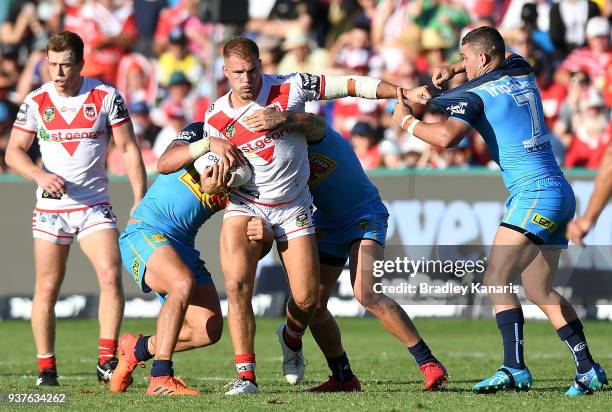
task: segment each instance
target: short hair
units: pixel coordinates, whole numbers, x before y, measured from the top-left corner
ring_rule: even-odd
[[[83,55],[84,45],[83,41],[78,34],[68,31],[63,31],[51,37],[47,44],[47,51],[59,52],[68,51],[72,51],[74,55],[77,64],[83,62]]]
[[[231,56],[235,56],[245,60],[254,57],[259,61],[259,49],[256,43],[248,38],[242,37],[235,37],[224,44],[223,49],[223,56],[225,60]]]
[[[464,36],[461,43],[463,45],[471,45],[476,51],[487,54],[493,57],[499,57],[503,59],[505,58],[505,45],[504,40],[500,33],[494,27],[488,26],[482,26],[471,31]]]

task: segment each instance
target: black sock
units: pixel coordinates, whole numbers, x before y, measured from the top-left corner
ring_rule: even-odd
[[[557,330],[558,336],[565,342],[573,356],[577,369],[577,373],[584,373],[589,371],[593,366],[594,361],[590,353],[586,339],[586,338],[583,332],[583,327],[579,319],[576,319]]]
[[[151,372],[151,377],[166,376],[174,376],[173,366],[173,362],[170,360],[157,360],[157,359],[153,361]]]
[[[334,378],[340,382],[345,383],[351,380],[354,375],[351,369],[349,361],[346,353],[344,353],[336,358],[326,358],[329,367],[331,371]]]
[[[134,350],[136,358],[140,361],[146,361],[154,357],[149,351],[148,348],[148,341],[151,336],[139,336]]]
[[[503,364],[508,367],[516,369],[525,369],[524,356],[524,341],[523,332],[524,320],[523,313],[521,308],[516,308],[503,311],[496,314],[496,321],[502,337],[504,352],[504,359]]]
[[[409,352],[411,353],[419,367],[427,363],[434,362],[438,362],[431,352],[427,344],[426,344],[422,338],[417,344],[411,347],[408,347]]]

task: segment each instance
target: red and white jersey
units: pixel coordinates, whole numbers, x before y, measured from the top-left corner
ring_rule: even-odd
[[[52,81],[47,83],[27,95],[20,108],[13,127],[20,130],[37,135],[43,162],[43,169],[64,178],[66,193],[59,199],[52,198],[40,188],[37,191],[37,208],[49,210],[72,210],[103,203],[109,200],[107,189],[108,182],[105,164],[110,132],[110,127],[116,127],[130,120],[127,108],[121,95],[114,88],[95,79],[83,78],[82,88],[75,97],[63,97],[58,94]]]
[[[254,176],[250,182],[236,190],[237,196],[244,196],[249,201],[267,205],[275,205],[293,200],[306,190],[309,173],[309,166],[306,139],[302,134],[287,127],[281,127],[274,130],[255,132],[248,129],[243,122],[243,118],[262,108],[269,107],[282,111],[303,112],[306,101],[319,99],[324,89],[324,78],[306,73],[294,73],[289,75],[272,75],[262,74],[262,87],[256,100],[245,106],[235,109],[230,102],[230,92],[220,98],[210,107],[205,116],[204,131],[210,136],[228,139],[241,149],[254,168]]]

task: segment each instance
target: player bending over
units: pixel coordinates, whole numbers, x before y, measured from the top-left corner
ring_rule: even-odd
[[[309,390],[315,392],[359,391],[361,387],[360,381],[352,372],[347,355],[342,345],[339,327],[327,307],[329,296],[348,259],[352,284],[355,297],[367,310],[376,316],[387,330],[405,345],[414,358],[424,376],[426,390],[436,390],[447,378],[446,370],[431,352],[406,313],[395,301],[383,294],[374,292],[373,260],[383,260],[388,214],[377,189],[367,177],[351,146],[319,117],[311,115],[309,121],[316,124],[309,127],[308,148],[310,167],[309,187],[316,210],[312,218],[317,229],[317,241],[321,278],[317,308],[309,327],[314,338],[324,355],[332,374],[328,381]],[[273,129],[280,127],[300,127],[296,113],[281,113],[266,109],[266,115],[260,128]],[[283,338],[279,336],[284,353],[286,345]],[[255,233],[250,239],[258,240],[259,233]]]
[[[236,162],[242,162],[240,153],[231,143],[224,140],[204,138],[203,123],[189,124],[170,145],[158,161],[159,172],[168,174],[159,175],[136,210],[131,215],[119,241],[124,266],[144,292],[155,291],[163,304],[157,320],[156,335],[150,336],[123,334],[119,340],[119,363],[110,380],[110,389],[114,392],[124,392],[131,383],[133,369],[153,357],[150,385],[147,390],[147,395],[197,395],[199,391],[188,388],[184,382],[174,376],[172,357],[174,353],[214,344],[221,338],[223,323],[219,300],[212,278],[194,245],[197,231],[213,214],[225,207],[227,196],[225,192],[228,175],[219,171]],[[193,160],[207,152],[209,148],[224,159],[222,166],[209,167],[201,177],[193,167]]]
[[[552,288],[552,280],[557,269],[561,249],[567,247],[566,229],[575,212],[575,198],[571,187],[564,177],[554,158],[549,140],[549,132],[544,122],[541,100],[532,68],[523,58],[515,54],[506,56],[503,38],[495,28],[485,26],[469,32],[462,40],[461,51],[463,61],[451,66],[444,66],[433,73],[433,83],[437,85],[463,71],[467,73],[468,82],[435,98],[430,102],[450,115],[446,121],[428,124],[415,119],[400,99],[393,115],[402,128],[434,146],[453,147],[474,128],[482,135],[492,155],[502,170],[504,183],[510,194],[506,204],[506,212],[496,234],[484,280],[487,285],[505,287],[520,274],[527,297],[545,313],[561,339],[569,348],[577,368],[574,382],[566,392],[568,396],[583,395],[602,388],[607,382],[606,372],[591,356],[582,325],[570,303]],[[504,363],[493,376],[476,384],[473,389],[480,394],[509,388],[527,390],[532,386],[532,377],[523,359],[523,313],[517,295],[509,293],[491,293],[490,297],[493,305],[504,348]]]

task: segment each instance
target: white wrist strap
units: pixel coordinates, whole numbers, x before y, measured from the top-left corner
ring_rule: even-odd
[[[401,128],[405,130],[404,124],[405,126],[406,121],[413,117],[413,115],[411,114],[407,114],[409,115],[404,116],[401,121]]]
[[[407,132],[412,135],[414,134],[414,130],[417,124],[420,123],[420,120],[416,119],[414,119],[409,125],[407,129]]]

